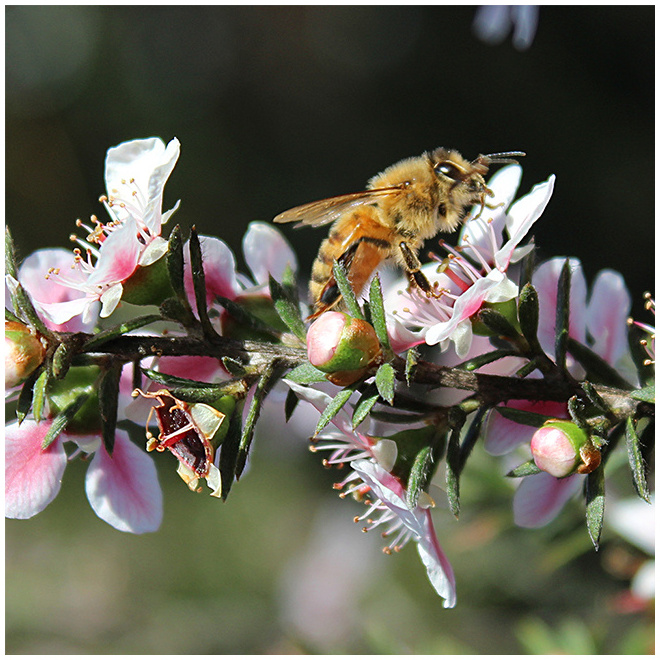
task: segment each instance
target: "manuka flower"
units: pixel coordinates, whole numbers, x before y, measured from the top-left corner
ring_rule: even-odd
[[[86,474],[85,490],[92,509],[103,520],[120,531],[139,533],[154,531],[159,528],[162,518],[162,496],[155,467],[150,457],[131,442],[126,432],[117,429],[112,457],[108,454],[102,443],[100,434],[78,434],[63,432],[44,450],[42,444],[53,423],[52,419],[39,421],[25,420],[21,425],[15,422],[5,427],[5,515],[9,518],[28,519],[41,512],[59,493],[66,465],[75,454],[82,453],[92,457]],[[77,446],[77,450],[68,458],[64,444],[70,442]]]
[[[85,479],[85,489],[90,504],[97,515],[106,522],[120,531],[139,533],[155,531],[160,525],[163,513],[162,494],[153,460],[132,442],[125,431],[116,429],[112,454],[108,452],[102,441],[101,426],[98,410],[98,367],[72,367],[64,378],[51,384],[48,393],[48,402],[38,420],[29,418],[5,426],[5,515],[9,518],[28,519],[41,512],[59,493],[64,472],[68,461],[80,455],[90,460]],[[86,397],[86,401],[69,422],[66,429],[49,442],[49,435],[61,412],[70,408],[78,397]],[[121,378],[120,391],[131,386],[130,368],[125,368]],[[65,447],[73,445],[76,449],[68,454]],[[124,418],[124,411],[120,406],[119,417]]]
[[[243,255],[252,275],[251,278],[237,271],[235,256],[227,244],[218,238],[207,236],[200,236],[200,242],[205,279],[207,304],[213,306],[218,296],[244,305],[248,311],[268,322],[279,322],[270,300],[269,285],[269,275],[280,283],[288,269],[295,274],[297,267],[297,258],[291,247],[281,233],[274,227],[266,223],[256,221],[251,222],[242,240]],[[186,245],[184,278],[187,292],[190,299],[194,299],[194,293],[188,245]],[[225,314],[221,314],[221,330],[224,335],[233,322]]]
[[[532,245],[517,247],[536,220],[540,217],[551,197],[554,184],[554,176],[533,188],[531,192],[510,206],[519,184],[522,170],[518,165],[512,165],[497,172],[488,183],[494,194],[493,203],[483,209],[475,209],[474,214],[462,227],[457,248],[440,243],[449,254],[447,258],[425,265],[422,270],[434,288],[434,296],[428,296],[414,286],[404,291],[402,285],[390,288],[385,302],[388,313],[388,327],[396,351],[417,344],[439,345],[444,351],[451,340],[454,344],[457,355],[462,358],[468,354],[473,336],[472,318],[483,306],[506,302],[514,299],[518,293],[518,285],[506,275],[510,264],[517,262],[532,249]],[[505,241],[505,230],[509,237]]]
[[[101,302],[101,317],[107,317],[113,312],[123,295],[125,284],[138,268],[150,266],[165,254],[168,245],[161,235],[161,228],[178,206],[163,214],[162,207],[164,186],[175,165],[179,155],[179,142],[175,138],[167,146],[157,137],[126,142],[108,150],[105,169],[107,195],[101,198],[111,218],[105,225],[92,216],[94,227],[78,224],[89,232],[86,240],[74,238],[84,251],[76,249],[74,263],[69,267],[51,266],[48,279],[83,294],[67,301],[42,305],[44,311],[54,323],[63,323],[80,314],[84,323],[88,321],[95,303]]]
[[[586,282],[579,259],[570,259],[571,281],[569,308],[569,336],[586,345],[608,364],[618,369],[622,375],[627,376],[630,359],[626,333],[631,300],[621,274],[611,270],[604,270],[597,274],[588,301]],[[523,478],[514,497],[514,521],[522,527],[540,527],[551,521],[566,503],[580,488],[583,478],[578,474],[559,479],[544,472]],[[539,304],[538,338],[543,349],[549,356],[554,357],[555,315],[558,281],[566,258],[558,257],[541,264],[532,276],[532,283],[538,292]],[[484,427],[485,449],[493,455],[502,455],[525,443],[530,443],[537,429],[533,427],[517,423],[499,414],[496,407],[490,414]],[[506,406],[561,419],[570,419],[567,404],[551,401],[508,401]],[[583,368],[568,355],[567,367],[574,377],[581,377]]]
[[[382,537],[395,537],[383,550],[388,554],[397,552],[411,540],[415,542],[431,583],[436,591],[444,600],[445,607],[454,607],[456,600],[455,578],[450,564],[438,542],[430,512],[433,502],[426,493],[421,493],[417,505],[410,509],[407,503],[407,492],[399,479],[391,473],[397,458],[397,445],[392,439],[372,437],[352,428],[351,421],[345,412],[341,411],[331,420],[338,431],[330,431],[313,440],[313,451],[331,451],[330,458],[324,460],[324,465],[342,467],[349,461],[352,471],[342,482],[335,484],[335,488],[342,491],[341,497],[351,495],[368,506],[367,513],[355,518],[355,522],[367,522],[362,531],[368,531],[382,525]],[[330,396],[320,391],[284,380],[295,393],[322,412],[332,400]]]

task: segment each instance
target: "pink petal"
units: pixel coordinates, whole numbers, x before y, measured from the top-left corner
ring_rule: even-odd
[[[594,283],[588,309],[587,325],[590,333],[594,339],[593,350],[612,366],[628,349],[627,337],[628,333],[627,320],[631,306],[631,298],[622,276],[618,272],[607,269],[599,272]]]
[[[137,267],[139,256],[143,246],[138,239],[138,231],[136,221],[131,217],[124,222],[122,227],[110,233],[101,246],[100,256],[92,273],[87,281],[87,287],[105,287],[112,284],[124,281],[130,277]]]
[[[279,231],[271,225],[261,222],[251,222],[243,239],[243,251],[245,260],[254,276],[256,284],[267,284],[269,274],[280,283],[287,265],[296,273],[297,268],[297,259],[290,245]]]
[[[241,293],[242,289],[237,280],[235,257],[230,248],[222,241],[214,237],[201,236],[200,240],[207,293],[207,302],[213,301],[214,296],[221,296],[233,300]],[[185,264],[185,278],[186,290],[190,298],[194,300],[189,253],[189,244],[187,244],[184,252]]]
[[[408,530],[412,532],[413,538],[417,544],[420,557],[426,568],[429,580],[438,594],[445,599],[444,604],[446,608],[454,607],[456,602],[456,594],[455,579],[451,565],[438,542],[431,515],[430,509],[417,506],[411,512],[406,503],[406,491],[397,479],[373,461],[362,459],[351,462],[351,466],[372,490],[375,497],[381,500],[398,517]]]
[[[77,276],[71,271],[74,261],[73,254],[68,250],[57,248],[36,250],[24,260],[19,270],[18,280],[31,297],[36,309],[48,327],[56,331],[76,332],[81,331],[91,331],[96,321],[96,314],[89,323],[83,323],[80,315],[87,304],[84,298],[80,298],[80,289],[62,284],[58,279],[53,277],[46,279],[49,269],[59,269],[66,277]],[[79,282],[84,283],[86,277],[82,276]]]
[[[515,494],[513,502],[514,521],[516,525],[529,528],[537,528],[545,525],[552,521],[570,498],[580,490],[583,480],[580,475],[575,475],[561,479],[558,479],[542,471],[542,473],[523,478]]]
[[[496,408],[490,411],[483,432],[485,442],[484,447],[489,454],[497,456],[506,454],[519,445],[525,443],[529,443],[537,428],[532,426],[517,423],[499,414]],[[567,418],[567,406],[561,402],[543,401],[536,402],[523,400],[511,400],[506,403],[506,407],[550,416],[562,419]]]
[[[43,440],[53,422],[42,422],[38,424],[30,420],[26,420],[20,426],[16,422],[5,427],[5,514],[7,518],[27,519],[42,511],[57,495],[61,486],[61,482],[67,462],[67,458],[63,446],[62,436],[58,437],[45,451],[41,448]]]
[[[110,457],[103,446],[95,453],[87,472],[85,488],[90,504],[97,515],[106,522],[120,531],[139,533],[156,531],[161,524],[163,513],[162,493],[158,480],[156,468],[151,457],[132,443],[125,431],[117,430],[115,438],[115,443],[112,457]]]
[[[557,293],[557,286],[560,274],[566,259],[562,257],[556,257],[541,264],[535,272],[532,279],[532,283],[537,290],[539,298],[539,314],[538,337],[542,347],[547,354],[554,358]],[[587,295],[586,283],[580,261],[574,258],[570,258],[570,266],[572,271],[570,297],[569,333],[571,337],[582,343],[586,342]]]

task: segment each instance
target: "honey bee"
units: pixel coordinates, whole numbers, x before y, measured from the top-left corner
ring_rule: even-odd
[[[345,266],[352,289],[359,295],[377,267],[385,261],[392,261],[404,269],[412,286],[420,287],[428,296],[434,295],[433,288],[421,270],[418,253],[424,241],[441,232],[451,232],[460,225],[472,205],[479,204],[482,212],[488,196],[494,196],[483,179],[493,163],[516,163],[515,157],[525,156],[523,152],[506,152],[478,156],[474,161],[467,161],[456,150],[439,149],[397,162],[369,180],[366,191],[341,195],[302,205],[284,212],[273,218],[276,223],[298,222],[297,226],[319,226],[334,222],[328,236],[321,245],[312,269],[310,292],[315,309],[309,320],[314,319],[324,312],[341,306],[341,295],[332,271],[335,259]]]

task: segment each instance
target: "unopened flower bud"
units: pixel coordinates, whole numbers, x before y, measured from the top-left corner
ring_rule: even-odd
[[[32,372],[42,363],[46,353],[46,348],[40,335],[21,323],[13,321],[5,321],[5,389],[14,387],[25,381]]]
[[[575,472],[588,473],[596,469],[600,463],[600,452],[592,443],[587,433],[572,422],[564,420],[549,420],[534,433],[531,442],[531,449],[533,458],[538,468],[557,478],[565,477]]]
[[[347,382],[353,382],[365,374],[368,368],[381,353],[380,343],[373,327],[364,320],[353,318],[343,312],[325,312],[311,325],[307,334],[307,352],[310,363],[320,370],[333,375],[344,374],[353,378]],[[340,378],[337,384],[348,384],[344,378]]]

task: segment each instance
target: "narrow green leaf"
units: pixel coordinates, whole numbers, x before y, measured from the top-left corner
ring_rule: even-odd
[[[488,407],[481,407],[476,412],[464,436],[460,450],[459,463],[459,470],[461,473],[474,447],[481,436],[481,431],[484,420],[488,411]]]
[[[566,360],[567,344],[569,336],[569,329],[571,274],[570,259],[565,260],[560,276],[558,280],[555,319],[555,358],[557,366],[563,371],[566,367]]]
[[[654,385],[639,389],[629,392],[629,396],[634,399],[654,404],[655,402],[655,389]]]
[[[49,381],[48,380],[49,375],[47,370],[45,368],[41,373],[36,382],[33,390],[32,415],[37,423],[41,421],[45,405],[47,401],[46,394]]]
[[[178,299],[188,305],[184,282],[184,265],[183,242],[181,229],[179,225],[176,225],[170,234],[168,242],[168,250],[166,256],[166,261],[171,285]]]
[[[505,418],[517,423],[538,428],[544,424],[547,420],[551,418],[550,416],[532,412],[500,406],[492,408]]]
[[[94,352],[105,343],[111,340],[130,332],[155,322],[162,321],[161,315],[152,314],[134,318],[111,328],[102,331],[97,333],[84,343],[81,350],[84,352]]]
[[[361,422],[368,416],[372,409],[379,399],[379,394],[375,385],[370,383],[365,389],[360,398],[355,406],[352,421],[352,425],[354,429],[358,427]]]
[[[16,261],[14,244],[9,227],[5,226],[5,273],[11,276],[15,279],[17,279],[17,273],[18,269]]]
[[[192,227],[190,233],[189,246],[193,287],[197,311],[203,332],[205,337],[212,340],[219,336],[212,324],[209,318],[207,306],[205,277],[201,246],[199,238],[195,227]]]
[[[295,296],[292,296],[290,290],[286,288],[269,275],[269,285],[272,299],[276,310],[279,316],[292,333],[298,337],[301,341],[305,342],[307,330],[301,315],[299,302]]]
[[[287,374],[286,378],[301,385],[307,385],[319,382],[325,382],[327,379],[327,375],[313,366],[308,362],[304,362],[292,370]]]
[[[287,396],[285,402],[285,421],[288,422],[289,421],[299,402],[298,396],[296,394],[292,389],[288,389]]]
[[[630,390],[633,387],[618,372],[598,355],[589,348],[569,336],[566,340],[566,350],[583,366],[587,373],[587,377],[590,381],[622,389]]]
[[[42,369],[37,369],[25,380],[18,397],[16,410],[17,420],[20,425],[29,412],[32,405],[34,394],[34,387],[41,374],[46,371]]]
[[[455,428],[450,432],[447,445],[446,456],[446,488],[449,506],[453,515],[458,519],[460,508],[460,428]]]
[[[599,468],[587,475],[586,492],[587,490],[586,508],[587,528],[594,547],[598,551],[604,516],[605,504],[605,493],[604,464],[601,464]]]
[[[530,460],[518,466],[507,473],[506,477],[523,477],[532,475],[541,472],[540,468],[536,465],[533,459]]]
[[[244,397],[247,393],[248,385],[246,381],[240,377],[216,383],[208,383],[191,380],[149,369],[143,369],[143,374],[156,383],[162,385],[176,398],[189,402],[205,403],[211,405],[220,397],[224,395],[230,395],[239,399]]]
[[[104,445],[108,454],[112,455],[114,446],[117,418],[119,386],[122,369],[122,364],[117,361],[106,370],[101,379],[99,387],[99,406],[102,428],[102,437]]]
[[[88,399],[92,395],[92,391],[85,391],[80,394],[73,400],[71,404],[59,413],[54,419],[51,426],[42,443],[42,449],[45,450],[59,435],[66,427]]]
[[[580,384],[583,390],[587,396],[589,400],[600,412],[606,414],[610,412],[606,404],[596,389],[593,384],[586,380]]]
[[[11,277],[10,281],[6,281],[15,314],[20,314],[22,318],[18,318],[13,314],[15,320],[22,322],[27,322],[45,337],[52,338],[53,336],[51,332],[45,325],[37,313],[28,294],[18,281],[18,267],[15,252],[15,248],[10,230],[7,226],[5,229],[5,273]]]
[[[348,310],[348,314],[353,317],[364,320],[364,316],[357,301],[356,296],[349,282],[346,269],[341,262],[335,260],[333,267],[333,274],[339,290],[342,295],[344,304]]]
[[[257,384],[244,424],[241,436],[236,464],[235,476],[239,479],[245,466],[249,453],[257,421],[261,411],[262,405],[267,395],[282,375],[285,369],[276,362],[271,362],[263,371]]]
[[[528,282],[523,288],[519,296],[518,303],[518,317],[521,330],[531,349],[535,352],[541,351],[537,336],[539,316],[539,303],[538,294],[535,288]]]
[[[241,401],[231,418],[227,434],[221,445],[220,450],[219,468],[221,476],[221,497],[225,502],[235,479],[237,462],[242,430],[242,414],[243,402]]]
[[[387,331],[386,318],[381,285],[379,275],[377,274],[371,281],[370,290],[369,302],[371,313],[371,322],[382,347],[387,351],[391,351],[391,348]]]
[[[393,366],[386,362],[379,367],[375,378],[375,383],[381,397],[391,405],[393,405],[395,390],[396,375]]]
[[[418,361],[419,352],[413,347],[408,350],[406,354],[405,375],[406,383],[409,388],[414,377],[414,374]]]
[[[433,448],[428,446],[421,449],[418,453],[413,463],[407,483],[406,502],[408,508],[412,510],[417,506],[419,499],[421,493],[426,490],[435,471],[436,462],[434,458]]]
[[[498,349],[473,358],[472,358],[457,366],[456,368],[463,368],[468,371],[473,371],[493,362],[503,358],[515,355],[519,355],[517,351],[512,349]]]
[[[626,443],[629,463],[632,473],[633,483],[637,493],[641,498],[650,503],[650,495],[647,482],[647,472],[642,455],[639,438],[632,419],[628,418],[626,421]]]
[[[536,250],[533,246],[533,249],[525,255],[521,263],[519,282],[519,289],[522,291],[527,283],[531,283],[536,263]],[[527,244],[534,246],[534,237],[532,235]]]
[[[490,330],[500,336],[507,338],[513,338],[519,335],[518,331],[513,326],[507,318],[500,312],[492,308],[484,307],[477,314],[478,320],[486,326]]]
[[[351,386],[339,391],[331,401],[321,415],[317,424],[314,435],[317,435],[332,419],[341,409],[351,397],[355,390],[354,386]]]
[[[63,379],[70,367],[74,356],[74,352],[68,344],[62,341],[57,347],[53,354],[52,361],[50,367],[52,376],[58,380]]]
[[[5,308],[5,320],[14,322],[23,323],[23,321],[7,308]]]

